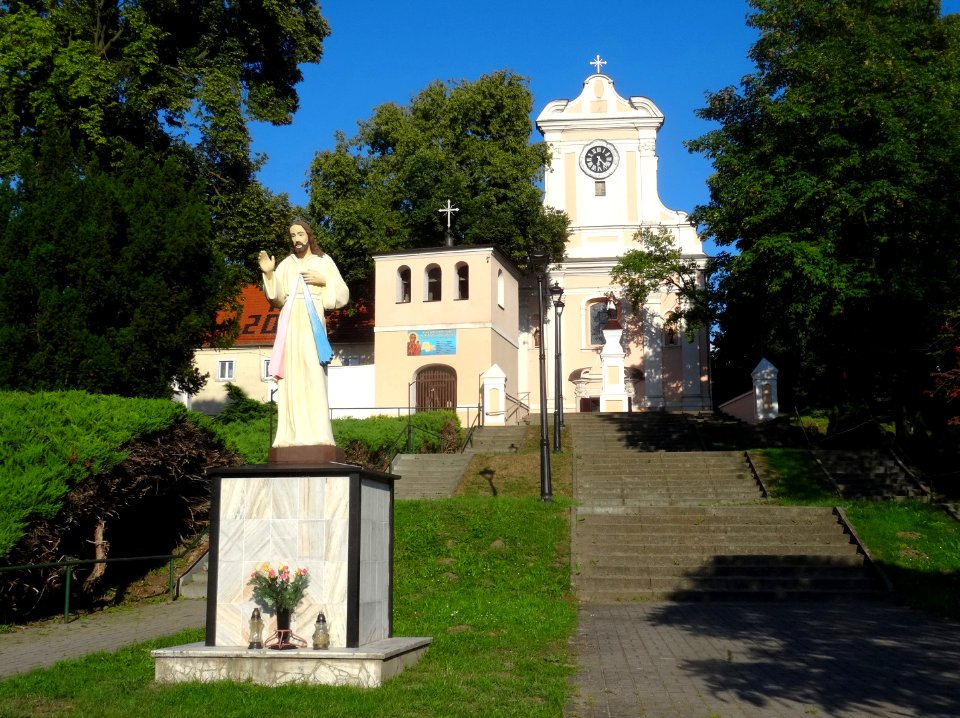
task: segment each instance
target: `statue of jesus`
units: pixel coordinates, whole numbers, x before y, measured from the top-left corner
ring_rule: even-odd
[[[292,252],[277,265],[273,257],[261,250],[258,259],[263,276],[264,293],[271,305],[281,309],[276,338],[270,359],[269,372],[278,382],[278,419],[277,432],[270,451],[270,463],[324,463],[342,456],[336,450],[329,413],[326,367],[334,356],[326,334],[324,312],[345,306],[349,300],[349,291],[332,259],[317,247],[310,224],[297,219],[289,228]]]

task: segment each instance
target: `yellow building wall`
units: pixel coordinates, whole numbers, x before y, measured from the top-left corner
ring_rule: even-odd
[[[497,363],[508,376],[507,392],[515,396],[517,389],[518,271],[493,247],[469,247],[443,247],[425,251],[412,251],[375,256],[376,278],[375,354],[377,363],[375,401],[378,407],[404,407],[415,404],[412,386],[419,370],[427,366],[442,365],[452,368],[457,376],[457,405],[463,407],[476,407],[480,399],[480,375]],[[408,342],[411,332],[454,332],[456,353],[408,356]],[[439,301],[424,301],[428,270],[432,266],[439,267],[441,275],[441,295]],[[457,265],[469,266],[469,292],[467,299],[457,299]],[[410,269],[409,301],[398,301],[401,268]]]

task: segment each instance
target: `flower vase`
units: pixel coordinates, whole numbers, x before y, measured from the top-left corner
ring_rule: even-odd
[[[278,633],[282,631],[289,631],[291,624],[291,610],[280,610],[279,608],[276,612],[277,628]]]

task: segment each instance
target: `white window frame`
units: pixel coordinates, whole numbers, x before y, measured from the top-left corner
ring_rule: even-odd
[[[217,381],[224,382],[234,381],[235,365],[234,360],[219,360],[218,367]]]

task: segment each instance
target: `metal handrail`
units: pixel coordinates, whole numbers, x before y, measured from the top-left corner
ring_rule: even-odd
[[[181,553],[165,555],[152,555],[129,557],[119,557],[100,559],[71,559],[64,561],[50,562],[0,567],[0,573],[18,570],[31,570],[49,568],[65,568],[64,593],[64,623],[69,623],[70,607],[70,599],[73,574],[75,566],[143,561],[167,561],[169,566],[168,577],[168,592],[171,601],[176,600],[174,575],[175,571],[174,566],[175,561],[183,558],[196,547],[200,540],[208,533],[208,529],[204,529]]]
[[[519,424],[521,420],[520,411],[526,411],[525,416],[529,416],[530,408],[528,403],[530,392],[524,392],[527,402],[522,398],[515,397],[505,393],[505,401],[515,407],[504,416],[505,423],[510,423],[512,418],[516,415],[516,423]]]
[[[478,392],[477,416],[469,424],[463,439],[458,448],[458,453],[464,453],[467,447],[472,441],[476,429],[483,426],[484,408],[482,373],[480,373],[478,381],[479,385]]]

